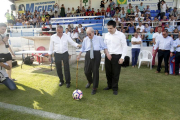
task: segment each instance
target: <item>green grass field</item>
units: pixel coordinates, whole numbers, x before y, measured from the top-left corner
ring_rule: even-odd
[[[76,88],[76,64],[71,65],[71,87],[66,89],[66,84],[59,88],[59,80],[56,73],[56,70],[50,71],[49,67],[44,65],[38,66],[30,66],[24,65],[22,70],[20,66],[13,68],[13,78],[17,78],[16,84],[18,88],[17,90],[13,91],[8,90],[4,85],[0,85],[0,102],[36,109],[77,118],[97,120],[132,120],[130,119],[137,120],[161,120],[159,119],[168,120],[180,120],[180,76],[173,76],[171,75],[167,76],[162,72],[158,74],[155,73],[156,69],[151,70],[145,66],[143,66],[139,69],[130,67],[122,68],[119,83],[119,91],[117,96],[113,95],[113,90],[105,91],[102,89],[107,86],[105,72],[100,70],[100,81],[98,90],[95,95],[91,95],[92,86],[88,89],[84,88],[87,83],[83,70],[84,63],[79,63],[79,71],[78,88],[83,91],[83,99],[79,101],[75,101],[72,97],[72,93]],[[42,120],[47,119],[27,114],[20,113],[18,112],[0,108],[0,120],[9,120],[13,119],[18,120]]]

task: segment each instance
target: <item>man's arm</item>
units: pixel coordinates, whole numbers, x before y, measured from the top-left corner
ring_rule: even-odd
[[[0,62],[0,66],[8,70],[10,70],[11,69],[9,65],[7,65],[2,62]]]
[[[124,60],[125,55],[126,57],[127,51],[127,45],[126,38],[124,34],[121,35],[122,39],[121,37],[121,42],[123,50],[122,55],[119,61],[119,64],[122,64]]]
[[[67,35],[68,38],[68,42],[73,46],[77,48],[82,46],[80,45],[75,42],[68,36]]]
[[[8,37],[5,37],[2,42],[2,37],[0,37],[0,44],[4,44],[5,41],[5,44],[8,40]],[[3,43],[3,41],[4,41],[4,42]]]

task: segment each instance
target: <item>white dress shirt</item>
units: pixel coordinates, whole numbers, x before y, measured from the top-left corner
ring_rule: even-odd
[[[134,42],[139,42],[143,40],[139,37],[135,38],[137,37],[135,37],[131,38],[131,41]],[[141,44],[137,44],[133,45],[132,43],[132,48],[141,48]]]
[[[144,28],[145,29],[144,25],[138,26],[140,25],[136,26],[136,31],[138,27],[139,29],[140,27],[140,32],[143,32]]]
[[[162,5],[161,12],[165,12],[166,14],[166,4],[165,3]]]
[[[155,42],[157,42],[157,38],[158,36],[162,36],[162,31],[161,33],[157,32],[155,33],[154,33],[152,38],[156,39],[155,40]],[[153,46],[155,46],[154,43]]]
[[[140,18],[141,16],[141,12],[137,12],[139,13],[135,12],[134,15],[136,16],[137,13]]]
[[[70,37],[71,37],[71,33],[70,32],[66,33],[65,31],[65,34],[69,36]]]
[[[180,52],[180,47],[176,47],[179,45],[180,45],[180,39],[178,37],[174,42],[174,47],[175,47],[177,52]]]
[[[172,37],[168,36],[165,38],[161,35],[158,37],[157,36],[157,41],[155,47],[154,45],[154,50],[155,50],[159,47],[160,50],[170,50],[172,53],[174,50],[173,41]]]
[[[71,33],[71,38],[76,39],[74,38],[78,38],[78,33],[76,31],[75,33]]]
[[[57,34],[52,35],[50,39],[50,43],[48,55],[49,53],[50,55],[54,52],[61,54],[62,54],[68,51],[68,43],[69,43],[73,46],[77,48],[78,44],[73,41],[69,36],[64,33],[63,34],[61,38],[58,36],[57,35]]]
[[[113,34],[110,34],[109,32],[105,34],[105,36],[104,41],[107,46],[109,54],[122,54],[121,58],[124,59],[125,55],[126,57],[127,51],[127,47],[126,36],[124,35],[125,34],[116,30],[117,31]]]

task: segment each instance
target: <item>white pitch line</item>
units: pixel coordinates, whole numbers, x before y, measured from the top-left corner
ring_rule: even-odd
[[[36,116],[41,116],[39,117],[47,118],[55,120],[84,120],[82,119],[72,117],[64,116],[66,115],[57,114],[49,112],[47,112],[40,110],[36,110],[34,109],[21,106],[9,104],[1,102],[0,103],[0,108],[2,108],[10,110],[19,112],[29,114]]]

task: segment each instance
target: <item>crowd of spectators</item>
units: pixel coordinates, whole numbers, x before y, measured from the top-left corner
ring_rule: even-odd
[[[132,6],[130,2],[126,7],[120,7],[120,5],[116,5],[112,0],[109,0],[109,2],[104,2],[104,0],[102,0],[101,3],[100,8],[95,11],[95,9],[90,7],[90,6],[86,9],[84,6],[75,8],[74,7],[70,8],[68,6],[67,10],[67,12],[63,3],[60,7],[57,3],[54,6],[54,11],[52,10],[48,12],[44,10],[40,12],[36,10],[32,14],[30,11],[26,11],[21,14],[19,12],[16,18],[12,13],[10,14],[8,10],[5,15],[7,19],[8,25],[20,25],[24,26],[27,25],[32,25],[35,27],[43,27],[41,28],[45,30],[43,31],[48,31],[48,29],[45,29],[45,25],[48,25],[52,27],[50,20],[51,18],[64,17],[85,16],[103,16],[112,18],[116,23],[117,27],[117,30],[121,31],[126,34],[127,40],[131,40],[132,36],[135,32],[140,33],[141,33],[141,36],[142,40],[149,40],[147,41],[146,41],[148,46],[153,43],[152,42],[152,36],[154,32],[157,32],[158,26],[162,26],[162,30],[167,29],[169,33],[175,33],[180,31],[180,23],[178,22],[179,18],[178,14],[177,9],[175,6],[173,10],[169,11],[169,9],[165,1],[161,0],[158,4],[158,10],[153,10],[158,12],[155,16],[152,16],[152,11],[149,5],[145,6],[141,1],[140,5],[134,6]],[[81,33],[81,30],[77,31],[78,27],[75,27],[73,30],[68,28],[67,28],[70,33],[72,34],[74,39],[79,37],[75,34],[73,34],[73,32],[75,30],[77,33]],[[108,7],[106,9],[104,5],[105,4],[106,4],[109,3]],[[82,38],[80,38],[76,41],[78,42],[82,41]],[[175,40],[176,36],[177,35],[171,35]]]

